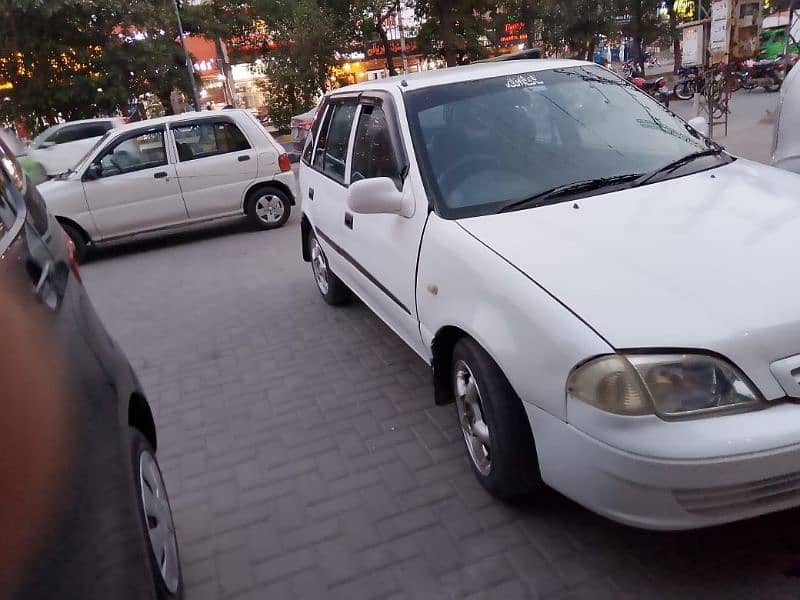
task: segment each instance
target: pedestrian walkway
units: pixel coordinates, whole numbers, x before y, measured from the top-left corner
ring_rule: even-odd
[[[724,135],[724,125],[714,125],[713,138],[731,152],[736,155],[763,163],[769,163],[778,97],[777,93],[768,93],[759,89],[751,91],[740,90],[732,94],[729,106],[730,110],[727,135]],[[692,101],[672,100],[670,108],[677,114],[688,120],[698,115]],[[701,106],[701,115],[706,116]]]

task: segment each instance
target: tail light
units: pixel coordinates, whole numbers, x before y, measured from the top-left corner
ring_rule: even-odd
[[[663,88],[667,86],[667,82],[666,79],[662,78],[661,78],[658,83],[658,87],[661,88]]]
[[[299,129],[310,130],[313,125],[314,121],[313,119],[311,120],[305,121],[298,124],[297,126]]]
[[[69,267],[78,281],[82,283],[82,279],[80,274],[78,262],[75,255],[75,246],[73,242],[69,236],[64,232],[64,237],[67,251]]]
[[[288,154],[283,153],[278,156],[278,164],[281,172],[287,172],[291,170],[291,163]]]

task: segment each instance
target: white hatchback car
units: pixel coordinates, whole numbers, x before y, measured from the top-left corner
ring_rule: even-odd
[[[134,235],[245,213],[256,226],[265,229],[280,227],[288,220],[296,195],[296,185],[289,159],[283,149],[248,111],[235,109],[213,112],[189,113],[138,122],[108,132],[71,171],[54,180],[40,184],[39,189],[49,208],[57,217],[82,255],[86,247]]]
[[[302,248],[324,300],[337,305],[355,293],[433,368],[437,403],[453,401],[473,468],[478,480],[497,497],[532,493],[544,482],[593,510],[626,524],[655,529],[695,528],[800,505],[800,285],[791,276],[798,247],[798,175],[731,156],[650,97],[601,66],[575,61],[520,60],[455,68],[347,86],[328,95],[304,150],[299,175],[303,203]]]
[[[108,118],[98,118],[74,121],[58,124],[48,128],[34,138],[27,153],[34,159],[43,165],[48,176],[52,177],[73,168],[76,164],[95,143],[109,130],[123,126],[125,122],[120,118]]]

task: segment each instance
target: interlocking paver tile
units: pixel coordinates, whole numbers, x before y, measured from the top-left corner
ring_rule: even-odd
[[[434,406],[430,370],[360,302],[338,310],[323,303],[298,252],[299,220],[296,213],[284,229],[258,233],[238,224],[206,227],[160,241],[140,242],[104,252],[82,268],[84,281],[102,318],[137,368],[153,408],[159,432],[159,456],[171,497],[183,558],[187,600],[225,599],[258,600],[404,598],[416,600],[584,598],[700,598],[796,600],[800,583],[800,511],[791,511],[700,532],[672,534],[639,531],[610,523],[546,488],[528,502],[505,505],[490,497],[473,478],[452,406]]]

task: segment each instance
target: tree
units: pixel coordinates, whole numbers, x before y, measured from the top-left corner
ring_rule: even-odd
[[[267,81],[264,87],[269,97],[270,116],[274,124],[279,127],[288,125],[292,115],[304,112],[313,107],[320,93],[327,88],[330,69],[335,64],[337,51],[357,35],[348,10],[344,15],[335,11],[333,4],[323,5],[314,0],[254,0],[251,8],[254,16],[269,15],[268,30],[270,35],[263,41],[259,52],[263,57]]]
[[[400,9],[400,2],[396,0],[354,0],[353,7],[353,12],[357,22],[360,23],[360,36],[363,41],[367,42],[373,39],[373,35],[377,35],[384,50],[387,69],[390,75],[398,74],[393,61],[394,56],[386,28],[386,24],[392,16],[397,14]]]
[[[48,2],[33,0],[4,1],[0,6],[0,18],[4,24],[0,39],[0,82],[8,82],[14,87],[3,94],[9,99],[0,104],[0,117],[9,120],[21,118],[34,130],[55,122],[58,118],[73,119],[108,114],[126,105],[131,96],[164,85],[185,85],[185,75],[180,74],[183,63],[174,40],[174,20],[168,0],[97,0],[90,2],[79,0]]]
[[[418,46],[425,54],[439,56],[445,59],[447,66],[454,66],[486,57],[487,49],[481,42],[486,39],[486,29],[489,22],[485,17],[492,7],[490,0],[418,0],[416,4],[416,13],[424,20],[417,37]]]

